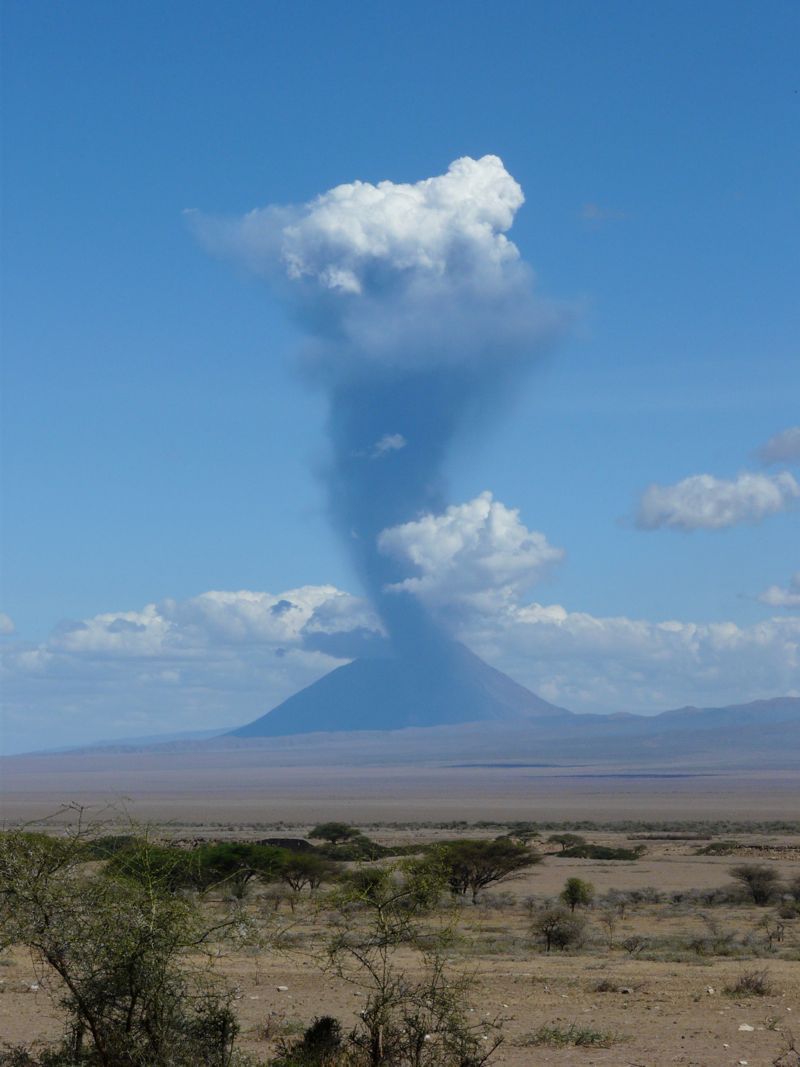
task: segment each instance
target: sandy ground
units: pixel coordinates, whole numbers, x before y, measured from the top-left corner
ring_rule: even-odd
[[[424,766],[346,767],[265,766],[261,752],[241,749],[230,751],[99,753],[57,758],[36,756],[0,759],[0,804],[5,824],[43,817],[68,801],[97,807],[123,801],[138,819],[164,822],[176,820],[198,824],[226,822],[310,822],[333,818],[349,821],[416,821],[458,819],[611,820],[642,819],[800,819],[800,771],[687,773],[581,766],[556,768]]]
[[[704,958],[686,951],[686,938],[706,928],[698,909],[650,903],[628,910],[614,932],[614,946],[610,949],[592,908],[587,913],[593,932],[592,942],[578,954],[544,954],[529,932],[528,897],[542,899],[556,895],[569,875],[591,880],[598,892],[654,886],[664,893],[725,885],[731,863],[754,858],[745,851],[733,858],[694,856],[695,842],[648,842],[648,855],[633,864],[564,859],[552,854],[540,865],[487,893],[484,906],[460,908],[461,937],[452,951],[453,966],[476,976],[469,1004],[476,1021],[502,1016],[506,1040],[494,1062],[512,1067],[543,1064],[618,1067],[727,1067],[745,1062],[751,1067],[768,1067],[783,1050],[794,1019],[800,1036],[800,920],[791,923],[778,953],[767,959]],[[222,956],[214,967],[237,987],[237,1008],[243,1029],[243,1047],[265,1059],[273,1049],[276,1035],[298,1033],[316,1016],[328,1013],[353,1024],[364,1001],[363,990],[321,972],[318,959],[326,928],[301,908],[299,918],[282,909],[276,921],[293,926],[292,950]],[[0,967],[0,1031],[7,1042],[56,1039],[60,1026],[48,990],[25,953],[16,951],[5,956]],[[543,1025],[590,1027],[610,1035],[608,1048],[554,1048],[525,1046],[525,1036]],[[775,866],[786,881],[800,874],[800,838],[737,834],[739,841],[775,845],[773,851],[759,852],[759,860]],[[705,909],[723,928],[742,936],[756,934],[766,909],[737,905]],[[746,998],[727,996],[723,990],[746,970],[766,967],[773,989],[769,996]],[[631,958],[620,945],[632,933],[650,938],[658,959]],[[264,900],[255,894],[248,907],[267,922],[275,922]],[[375,834],[385,840],[435,837],[430,831]],[[587,834],[593,841],[622,845],[629,843],[621,833]],[[601,978],[611,982],[612,992],[595,991]],[[412,969],[415,965],[409,956],[403,962]]]

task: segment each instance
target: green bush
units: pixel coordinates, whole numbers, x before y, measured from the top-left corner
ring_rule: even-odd
[[[560,858],[577,858],[620,861],[636,861],[646,853],[646,846],[638,846],[633,849],[620,848],[591,844],[584,844],[566,848],[556,855]]]
[[[712,842],[707,845],[696,850],[695,855],[722,856],[734,854],[739,847],[739,842],[732,840],[724,840],[722,841]]]
[[[209,971],[188,965],[186,956],[200,952],[211,933],[192,904],[167,890],[154,879],[112,878],[85,869],[85,840],[80,836],[45,843],[14,832],[0,838],[0,938],[6,943],[27,946],[42,969],[56,976],[59,1001],[69,1032],[60,1049],[39,1058],[44,1067],[232,1067],[233,1045],[238,1028],[227,994],[213,983]],[[17,1064],[26,1063],[17,1049]]]

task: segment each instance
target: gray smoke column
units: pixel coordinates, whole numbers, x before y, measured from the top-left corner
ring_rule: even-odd
[[[363,583],[399,653],[439,645],[435,628],[414,597],[385,591],[408,576],[399,563],[377,550],[380,531],[445,507],[443,464],[458,433],[483,426],[509,387],[561,328],[563,313],[534,294],[534,274],[505,235],[525,197],[497,156],[460,158],[444,174],[412,184],[354,182],[336,187],[304,205],[258,209],[237,220],[218,220],[192,214],[193,227],[211,250],[233,257],[264,277],[301,323],[307,339],[300,356],[310,379],[328,395],[331,452],[327,474],[330,514],[353,556]]]

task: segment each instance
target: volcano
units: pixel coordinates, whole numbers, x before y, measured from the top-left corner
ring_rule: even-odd
[[[549,703],[488,664],[459,643],[437,648],[436,655],[398,656],[357,659],[333,671],[297,693],[257,719],[233,731],[227,736],[248,737],[282,736],[318,732],[396,730],[405,728],[451,725],[476,722],[524,723],[532,719],[568,716],[572,713]]]

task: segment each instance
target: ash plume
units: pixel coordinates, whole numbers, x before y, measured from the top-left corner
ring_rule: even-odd
[[[352,555],[361,580],[398,653],[441,647],[442,638],[417,597],[390,592],[408,577],[408,562],[378,550],[382,531],[415,520],[423,513],[441,514],[447,504],[443,472],[447,455],[460,434],[482,428],[501,404],[508,388],[562,329],[564,312],[536,295],[533,273],[506,234],[524,200],[522,190],[497,156],[456,159],[445,174],[411,184],[354,182],[338,186],[303,205],[266,207],[229,221],[191,214],[193,228],[211,251],[234,258],[262,276],[301,324],[306,339],[299,357],[310,380],[328,394],[330,457],[325,474],[331,518]]]

